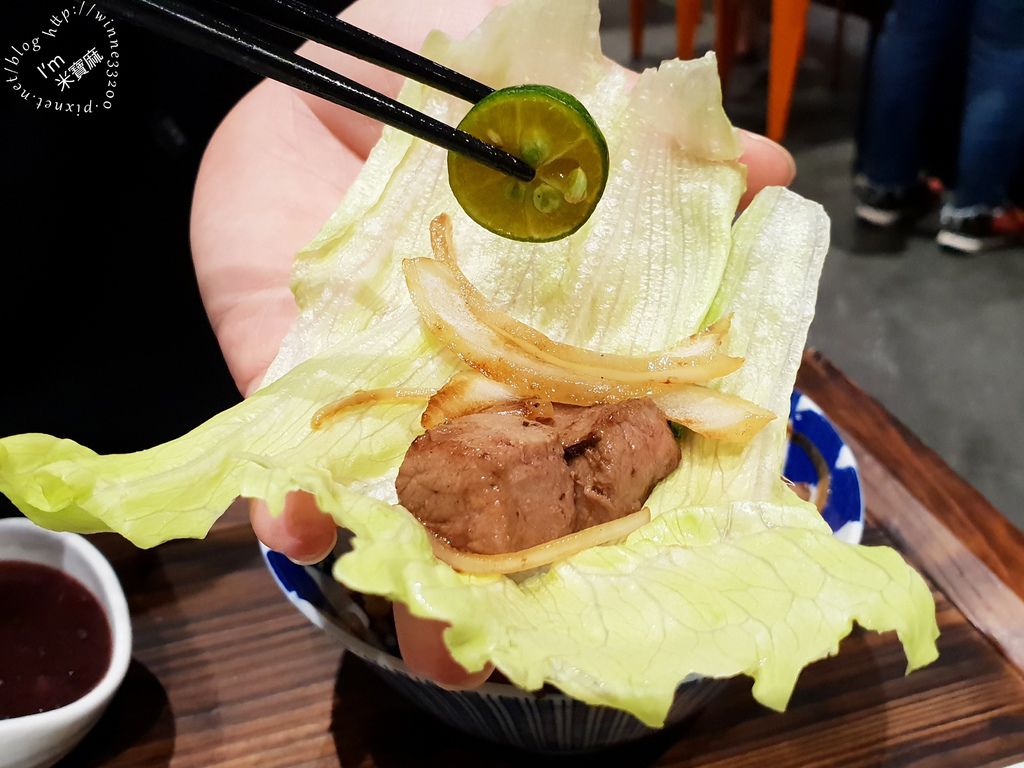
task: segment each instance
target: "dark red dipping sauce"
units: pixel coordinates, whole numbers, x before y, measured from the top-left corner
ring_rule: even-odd
[[[111,662],[111,633],[104,610],[91,592],[75,579],[51,567],[22,561],[0,561],[0,719],[29,715],[55,709],[79,699],[94,687],[104,675]]]

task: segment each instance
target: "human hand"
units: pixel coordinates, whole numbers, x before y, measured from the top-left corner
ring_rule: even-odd
[[[256,389],[297,314],[288,283],[294,254],[317,233],[356,176],[383,128],[373,120],[273,81],[263,81],[232,109],[210,140],[199,171],[192,207],[191,238],[196,274],[206,310],[234,380],[244,396]],[[417,0],[358,0],[341,15],[347,21],[412,50],[418,50],[430,29],[439,29],[460,38],[476,27],[499,0],[449,0],[443,3],[424,3]],[[294,493],[288,496],[283,513],[273,518],[260,501],[251,506],[253,531],[267,546],[305,564],[318,561],[331,551],[337,538],[333,519],[319,511],[308,494]],[[471,687],[484,681],[491,669],[468,675],[448,654],[441,639],[443,623],[415,618],[402,606],[395,605],[396,629],[404,660],[411,669],[450,687]],[[790,153],[764,137],[741,131],[748,176],[742,207],[764,186],[790,183],[796,172]],[[392,97],[401,87],[402,77],[322,46],[308,43],[299,49],[300,54]]]

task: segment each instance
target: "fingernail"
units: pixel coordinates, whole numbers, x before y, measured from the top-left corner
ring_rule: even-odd
[[[748,131],[744,131],[748,139],[770,146],[785,159],[789,172],[789,179],[786,183],[791,183],[795,178],[797,174],[797,167],[796,162],[792,154],[782,145],[761,134]]]
[[[292,562],[303,567],[317,564],[327,558],[332,553],[337,542],[337,536],[336,534],[329,547],[319,555],[308,558],[296,557],[289,556],[288,559]]]
[[[776,145],[781,151],[783,153],[789,168],[789,180],[787,184],[791,183],[796,178],[797,172],[797,167],[795,159],[791,153],[786,148],[781,145],[776,143]]]
[[[314,565],[322,561],[330,554],[331,549],[320,556],[307,559],[292,557],[287,558],[295,564],[304,567]]]

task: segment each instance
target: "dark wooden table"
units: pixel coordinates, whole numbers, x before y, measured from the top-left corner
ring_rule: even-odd
[[[135,630],[134,658],[126,680],[102,721],[63,766],[326,766],[398,768],[406,766],[739,766],[781,768],[788,766],[1007,766],[1024,760],[1024,536],[914,436],[820,355],[807,353],[798,383],[837,423],[858,458],[869,512],[868,543],[893,543],[930,581],[938,606],[940,659],[931,666],[904,677],[905,660],[894,636],[855,632],[843,642],[840,655],[806,669],[786,714],[772,713],[751,701],[749,680],[737,679],[699,715],[682,726],[635,745],[585,757],[543,758],[476,741],[446,728],[381,684],[365,666],[316,631],[281,597],[264,568],[240,508],[230,512],[205,542],[174,542],[148,552],[137,552],[115,537],[97,537],[117,568],[128,594]]]

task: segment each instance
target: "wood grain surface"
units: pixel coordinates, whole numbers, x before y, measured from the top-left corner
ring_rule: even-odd
[[[127,679],[100,724],[61,766],[172,766],[206,768],[233,766],[342,766],[352,768],[423,766],[738,766],[782,768],[789,766],[1004,766],[1024,760],[1024,676],[1019,644],[1024,613],[1021,585],[1024,539],[973,489],[819,355],[807,355],[799,383],[848,436],[860,463],[870,522],[866,542],[895,544],[930,580],[938,607],[940,660],[906,677],[904,656],[895,637],[856,631],[843,642],[839,656],[812,665],[803,673],[787,713],[773,713],[752,702],[749,679],[734,679],[706,709],[684,725],[636,744],[588,756],[555,758],[531,755],[477,741],[445,727],[385,687],[367,667],[317,632],[281,597],[264,567],[241,510],[229,512],[206,541],[175,542],[141,553],[114,536],[94,537],[114,564],[126,588],[136,633],[133,660]]]
[[[1020,598],[1024,601],[1024,534],[986,500],[976,489],[953,472],[941,458],[875,400],[861,390],[819,352],[807,351],[796,384],[821,405],[857,451],[872,457],[885,468],[886,474],[919,501],[921,505]],[[885,526],[900,518],[900,509],[878,509]],[[927,542],[900,542],[914,551],[927,546]]]

